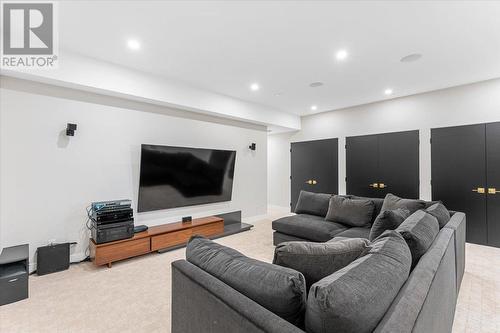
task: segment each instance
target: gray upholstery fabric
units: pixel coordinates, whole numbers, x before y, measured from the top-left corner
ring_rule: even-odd
[[[294,211],[297,214],[308,214],[325,217],[328,210],[329,202],[331,195],[332,194],[316,193],[304,191],[301,191]]]
[[[464,273],[465,269],[465,250],[466,228],[466,217],[464,213],[458,212],[451,212],[451,217],[450,221],[446,224],[444,228],[448,228],[454,231],[455,260],[456,264],[456,271],[457,291],[457,295],[460,288]]]
[[[324,220],[340,223],[348,226],[359,227],[370,225],[373,217],[375,206],[372,200],[364,199],[355,199],[335,195],[330,198],[328,211]]]
[[[399,208],[403,208],[409,210],[411,214],[420,209],[426,209],[426,202],[422,200],[408,199],[404,199],[390,193],[385,196],[384,202],[382,206],[382,211],[389,210],[394,210]]]
[[[431,247],[418,263],[407,280],[374,332],[379,333],[390,333],[394,332],[403,333],[427,333],[431,332],[440,333],[447,333],[451,332],[456,297],[453,240],[453,232],[444,228],[439,233]]]
[[[347,227],[339,223],[325,221],[324,218],[318,216],[303,214],[298,214],[300,215],[289,216],[281,218],[272,222],[272,229],[288,235],[304,238],[313,241],[324,242],[333,238],[336,234],[347,229]]]
[[[291,324],[229,286],[225,283],[194,265],[184,260],[179,260],[172,263],[172,284],[171,333],[265,333],[304,333],[301,329]]]
[[[382,206],[384,202],[384,199],[382,198],[372,198],[349,195],[348,197],[352,198],[353,199],[365,199],[370,200],[374,203],[375,207],[375,210],[372,219],[372,224],[375,219],[380,213],[382,209]]]
[[[274,232],[273,233],[273,245],[276,246],[280,244],[280,243],[292,241],[309,241],[309,240],[302,238],[285,234],[276,231]]]
[[[377,239],[365,256],[359,258],[347,266],[314,284],[310,289],[308,295],[306,314],[306,331],[310,333],[332,333],[355,332],[359,333],[372,332],[382,318],[408,277],[411,264],[411,255],[407,245],[401,235],[394,231],[387,231]]]
[[[398,232],[403,236],[409,247],[412,255],[412,267],[416,265],[421,256],[429,249],[439,231],[439,225],[436,218],[423,210],[418,210],[405,220],[396,230]]]
[[[335,237],[357,238],[363,238],[368,239],[370,231],[370,228],[362,227],[353,227],[348,229],[337,234]]]
[[[291,269],[259,261],[245,256],[233,249],[226,247],[200,236],[193,236],[188,243],[186,250],[186,259],[190,262],[216,277],[238,291],[296,326],[302,326],[305,307],[306,291],[304,278],[302,274]]]
[[[360,238],[350,238],[333,242],[322,243],[304,242],[290,242],[282,243],[275,248],[273,263],[285,267],[291,268],[300,272],[305,276],[307,289],[316,282],[329,275],[346,266],[359,257],[369,246],[369,240]]]
[[[397,228],[410,214],[409,210],[401,208],[394,210],[386,210],[380,213],[375,220],[371,228],[369,235],[369,240],[372,241],[377,237],[381,235],[384,231],[389,230],[393,230]]]
[[[445,206],[441,203],[436,203],[426,209],[426,213],[427,212],[432,215],[436,218],[439,224],[439,227],[442,228],[448,223],[451,217],[449,212]]]

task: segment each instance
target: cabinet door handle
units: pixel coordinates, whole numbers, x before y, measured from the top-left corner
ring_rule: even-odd
[[[478,192],[476,193],[482,194],[486,193],[485,188],[481,187],[479,187],[478,188],[471,190],[474,192]]]
[[[15,279],[8,280],[8,283],[14,282],[18,280],[18,278],[13,278]]]
[[[379,184],[377,183],[373,183],[368,185],[373,188],[378,188],[379,186]]]
[[[500,191],[495,188],[488,188],[488,194],[493,194],[500,193]]]

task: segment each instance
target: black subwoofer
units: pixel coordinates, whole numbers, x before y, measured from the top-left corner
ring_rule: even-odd
[[[50,245],[37,248],[37,275],[42,275],[60,271],[65,270],[69,268],[70,260],[70,243],[61,243],[63,244]]]

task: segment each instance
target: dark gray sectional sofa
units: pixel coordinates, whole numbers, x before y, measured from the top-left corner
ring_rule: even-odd
[[[387,231],[373,241],[370,252],[310,287],[305,312],[305,325],[293,325],[290,319],[285,320],[286,315],[278,299],[271,300],[257,296],[275,292],[268,284],[270,275],[273,280],[273,274],[283,274],[290,277],[292,292],[298,289],[296,271],[248,258],[236,251],[218,245],[214,246],[198,241],[201,246],[188,245],[187,256],[189,261],[181,260],[172,263],[172,333],[225,332],[237,333],[250,332],[383,332],[444,333],[452,330],[457,297],[465,267],[465,214],[458,212],[450,212],[451,217],[447,223],[439,228],[429,246],[420,258],[412,263],[406,242],[411,241],[403,234],[413,228],[411,220],[420,218],[418,212],[409,217],[400,231]],[[306,212],[273,221],[274,244],[290,241],[336,242],[348,238],[369,238],[371,226],[354,227],[326,220],[324,208],[318,210],[314,208]],[[381,211],[384,199],[369,199],[375,203],[374,219]],[[284,302],[289,302],[291,311],[298,299],[290,298],[290,290],[282,296]],[[276,296],[283,291],[283,283],[276,285]],[[280,311],[269,311],[274,305],[281,306]],[[310,213],[315,211],[325,215],[319,216]],[[381,264],[380,256],[385,260],[386,264]],[[372,289],[365,294],[364,289]]]

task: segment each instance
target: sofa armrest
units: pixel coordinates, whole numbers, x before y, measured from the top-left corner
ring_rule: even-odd
[[[452,212],[452,216],[450,220],[443,228],[449,228],[454,230],[455,255],[456,265],[456,275],[457,295],[460,288],[462,279],[464,274],[465,266],[465,253],[466,231],[466,215],[461,212]]]
[[[184,260],[179,260],[172,263],[172,303],[171,307],[172,317],[172,333],[197,333],[202,332],[233,333],[256,332],[283,333],[287,332],[294,333],[305,332],[260,305],[196,266]]]

